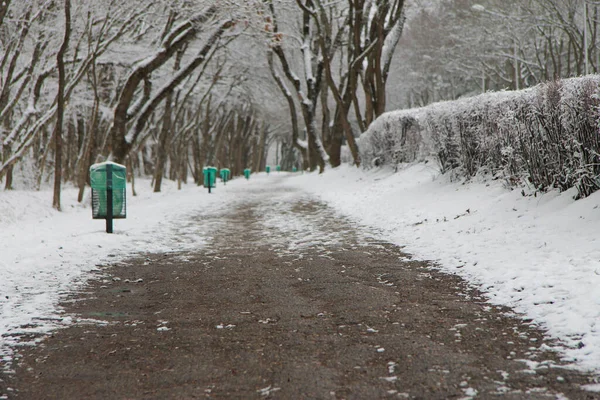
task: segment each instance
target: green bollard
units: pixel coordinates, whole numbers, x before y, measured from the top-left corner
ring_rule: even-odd
[[[250,174],[251,174],[251,170],[249,169],[244,169],[244,171],[243,172],[246,179],[249,180]]]

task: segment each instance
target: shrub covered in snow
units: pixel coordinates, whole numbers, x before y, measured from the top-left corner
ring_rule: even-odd
[[[480,172],[491,173],[495,178],[504,179],[513,186],[526,182],[541,191],[553,188],[564,190],[576,186],[582,198],[600,188],[600,121],[598,91],[599,75],[564,80],[552,81],[526,90],[489,93],[461,100],[437,103],[421,108],[389,112],[378,118],[360,138],[361,156],[365,166],[395,165],[419,160],[434,155],[437,159],[443,172],[452,171],[462,177],[469,178]]]

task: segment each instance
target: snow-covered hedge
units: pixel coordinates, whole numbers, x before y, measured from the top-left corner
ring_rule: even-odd
[[[580,78],[552,81],[526,90],[489,93],[461,100],[437,103],[420,108],[389,112],[378,118],[360,138],[361,157],[365,166],[395,165],[436,155],[443,172],[452,171],[460,176],[468,178],[485,171],[514,185],[526,182],[543,191],[550,188],[565,190],[574,186],[578,188],[580,197],[584,197],[600,188],[600,121],[598,91],[600,76],[594,75]]]

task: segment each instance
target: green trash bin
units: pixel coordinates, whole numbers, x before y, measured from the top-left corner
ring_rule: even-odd
[[[214,167],[207,167],[203,169],[204,175],[204,185],[207,189],[208,187],[208,192],[211,193],[211,189],[216,187],[216,179],[217,169]]]
[[[276,171],[279,172],[281,171],[281,166],[279,165],[276,166]]]
[[[122,165],[112,162],[105,162],[96,164],[90,166],[90,180],[92,192],[92,215],[93,219],[106,219],[106,233],[113,233],[112,220],[126,218],[126,167]]]
[[[230,180],[230,174],[231,176],[230,170],[226,168],[222,168],[219,172],[220,172],[220,176],[223,183],[226,184],[226,182]]]
[[[271,170],[271,168],[268,164],[265,169],[267,174],[269,174]]]
[[[251,173],[251,169],[247,169],[249,168],[245,169],[244,168],[243,174],[244,172],[244,177],[248,180],[249,180]]]
[[[292,166],[292,171],[293,173],[297,172],[297,168],[294,166],[293,168]]]

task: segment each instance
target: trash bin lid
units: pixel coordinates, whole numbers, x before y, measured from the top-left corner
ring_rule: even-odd
[[[109,161],[101,163],[93,164],[90,168],[90,181],[92,189],[105,189],[107,185],[106,172],[108,164],[112,166],[112,189],[126,189],[126,167],[120,164]]]

